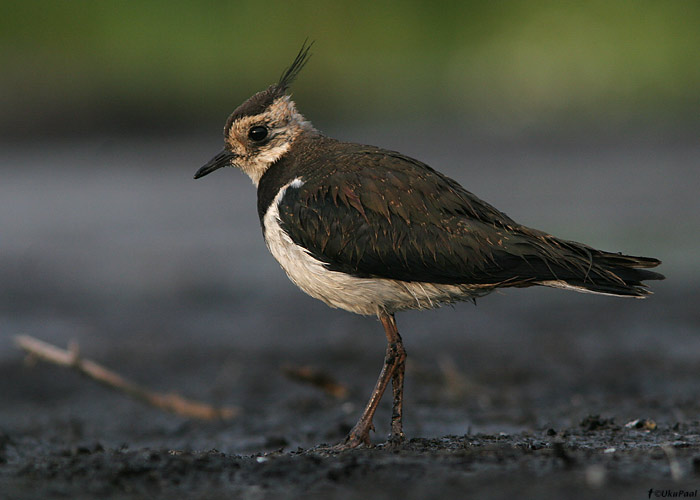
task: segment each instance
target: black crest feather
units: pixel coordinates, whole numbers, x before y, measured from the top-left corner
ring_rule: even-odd
[[[259,114],[264,113],[271,104],[278,98],[284,96],[288,88],[292,83],[306,63],[310,56],[309,50],[313,44],[305,40],[300,50],[292,63],[283,73],[277,83],[272,85],[265,90],[257,93],[251,97],[237,108],[234,111],[229,117],[224,128],[224,135],[228,136],[230,128],[235,121],[245,116],[253,116]]]
[[[276,86],[276,91],[280,94],[284,93],[296,78],[310,58],[309,52],[314,42],[309,43],[307,38],[302,45],[301,49],[292,63],[282,74]]]

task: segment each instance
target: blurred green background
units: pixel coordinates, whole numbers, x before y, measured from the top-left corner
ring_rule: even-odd
[[[147,1],[21,1],[0,4],[0,133],[7,138],[111,132],[191,131],[213,122],[222,124],[227,114],[248,96],[274,82],[307,37],[315,42],[312,59],[293,89],[301,110],[312,119],[348,123],[419,120],[447,116],[495,130],[550,130],[562,127],[661,127],[675,129],[697,123],[700,106],[700,1],[479,2],[375,1],[330,2],[324,1],[283,2],[237,1],[190,2],[157,0]]]

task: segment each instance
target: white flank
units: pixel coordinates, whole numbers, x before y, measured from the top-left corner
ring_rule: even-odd
[[[407,282],[377,278],[359,278],[327,269],[322,262],[314,258],[302,247],[294,243],[287,233],[280,227],[279,210],[278,206],[288,189],[297,189],[304,185],[303,179],[297,178],[281,188],[264,216],[264,235],[268,248],[292,281],[307,294],[324,302],[329,306],[364,315],[375,315],[381,312],[393,313],[400,310],[433,308],[440,305],[487,294],[490,290],[453,285],[445,285],[421,282]]]

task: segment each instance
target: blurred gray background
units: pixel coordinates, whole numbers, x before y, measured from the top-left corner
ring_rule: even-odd
[[[440,6],[432,2],[98,2],[4,1],[0,8],[0,358],[5,425],[30,425],[43,419],[95,415],[95,427],[146,423],[134,406],[48,367],[27,370],[11,339],[22,332],[62,346],[74,338],[87,354],[152,387],[242,406],[253,415],[277,404],[291,411],[277,422],[282,435],[294,424],[302,444],[319,438],[291,417],[310,414],[304,401],[323,397],[284,378],[278,367],[285,363],[314,365],[351,387],[355,405],[337,419],[354,419],[380,368],[384,339],[377,322],[329,309],[295,289],[266,250],[257,221],[255,189],[242,173],[229,169],[195,182],[192,174],[221,148],[224,120],[239,103],[276,80],[306,38],[315,41],[312,58],[292,89],[299,109],[320,130],[335,137],[395,149],[429,163],[521,223],[604,249],[661,258],[667,281],[652,284],[656,295],[645,301],[595,297],[552,290],[509,290],[478,301],[434,312],[399,314],[398,322],[410,355],[407,430],[414,435],[429,435],[541,425],[558,418],[556,410],[583,400],[609,408],[583,380],[592,373],[631,392],[666,397],[694,386],[700,352],[699,279],[700,209],[700,4],[693,2],[464,2]],[[439,394],[437,381],[452,364],[478,387],[489,387],[497,373],[503,378],[470,414],[474,394]],[[477,415],[498,415],[500,397],[523,408],[547,408],[545,416],[474,420]],[[245,449],[223,428],[213,441],[223,451]],[[630,380],[605,379],[605,368],[618,362],[630,370]],[[431,414],[436,399],[444,404],[442,416]],[[552,388],[537,387],[535,380],[551,380]]]

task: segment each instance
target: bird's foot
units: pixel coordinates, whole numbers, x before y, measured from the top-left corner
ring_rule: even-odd
[[[392,432],[387,440],[386,445],[389,448],[395,448],[401,446],[405,441],[405,435],[403,432],[395,433]]]
[[[372,424],[366,425],[361,421],[351,430],[345,440],[335,445],[332,449],[335,451],[342,451],[362,447],[371,447],[372,445],[369,434],[374,428]]]

